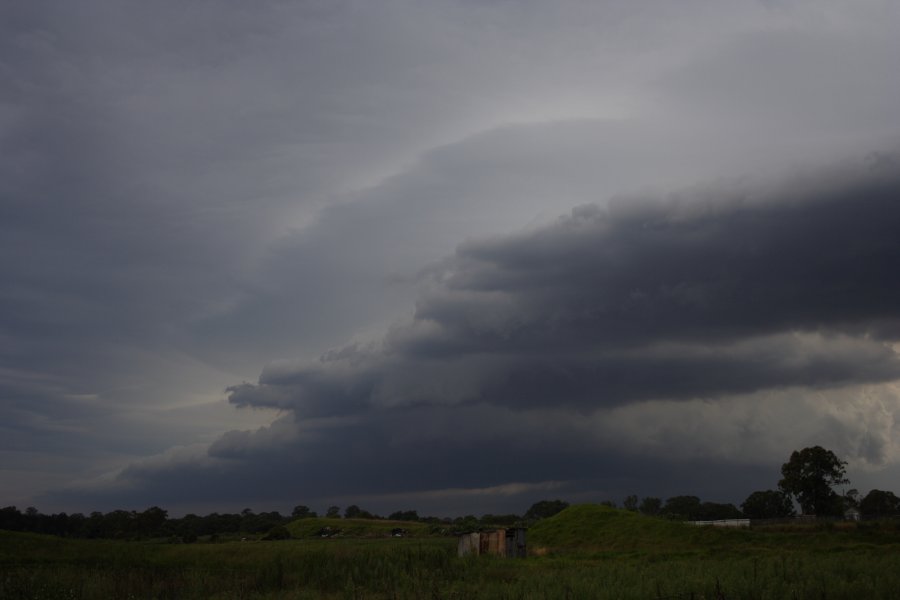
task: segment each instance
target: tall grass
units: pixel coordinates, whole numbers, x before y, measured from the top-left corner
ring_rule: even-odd
[[[452,580],[459,577],[465,565],[455,558],[453,540],[327,540],[180,545],[74,540],[62,540],[29,534],[0,533],[0,598],[224,598],[283,597],[289,593],[297,597],[351,596],[417,597],[430,582]]]
[[[557,528],[531,530],[531,543],[547,543],[556,537],[544,556],[518,560],[483,557],[456,558],[454,538],[392,539],[326,539],[185,545],[59,539],[45,536],[0,532],[0,599],[189,599],[201,598],[362,600],[563,599],[747,599],[900,598],[900,547],[896,531],[889,527],[767,532],[714,530],[652,520],[635,520],[618,512],[590,513],[577,510],[557,520]]]

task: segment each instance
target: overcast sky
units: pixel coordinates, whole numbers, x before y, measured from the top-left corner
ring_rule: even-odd
[[[164,508],[176,513],[358,504],[376,513],[410,509],[437,515],[524,511],[535,500],[616,501],[631,493],[740,503],[752,491],[774,487],[790,451],[819,443],[848,461],[852,487],[900,490],[900,149],[899,4],[890,0],[830,1],[331,0],[239,2],[9,0],[0,10],[0,503],[38,507],[42,512]]]

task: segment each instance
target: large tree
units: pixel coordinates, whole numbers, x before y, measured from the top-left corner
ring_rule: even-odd
[[[789,460],[781,466],[782,478],[777,486],[784,492],[796,498],[802,509],[803,513],[821,516],[841,514],[843,506],[841,498],[834,490],[834,486],[850,483],[845,476],[846,462],[839,459],[834,453],[819,446],[792,452]]]

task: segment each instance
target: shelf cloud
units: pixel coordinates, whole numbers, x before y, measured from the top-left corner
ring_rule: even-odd
[[[773,484],[780,463],[795,449],[818,443],[850,461],[850,477],[857,488],[890,488],[900,472],[898,366],[898,207],[899,5],[886,0],[792,0],[756,2],[581,0],[506,2],[355,0],[258,3],[10,0],[0,5],[0,429],[0,503],[60,512],[163,507],[174,513],[361,503],[370,511],[393,512],[405,496],[420,513],[519,512],[545,495],[587,501],[684,493],[732,503]]]

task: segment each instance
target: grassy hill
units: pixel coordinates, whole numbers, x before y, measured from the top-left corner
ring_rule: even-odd
[[[702,545],[706,546],[720,538],[727,537],[733,541],[735,535],[740,536],[747,532],[717,530],[641,515],[637,513],[598,505],[574,505],[554,516],[537,522],[528,532],[529,544],[533,547],[546,547],[560,550],[573,549],[618,551],[653,550],[685,550]]]
[[[425,523],[405,521],[358,519],[324,518],[301,518],[292,522],[285,526],[294,538],[311,538],[320,537],[320,533],[323,529],[328,528],[335,532],[340,532],[334,537],[353,538],[375,538],[390,537],[392,530],[400,527],[408,532],[405,537],[425,537],[430,534],[431,526]]]
[[[555,552],[645,554],[723,555],[727,554],[738,555],[775,550],[796,550],[820,552],[841,552],[849,550],[874,550],[887,546],[900,547],[900,530],[894,525],[823,524],[791,528],[787,530],[764,530],[703,527],[672,521],[599,505],[574,505],[552,517],[539,521],[528,532],[529,545],[532,549],[545,548]]]

